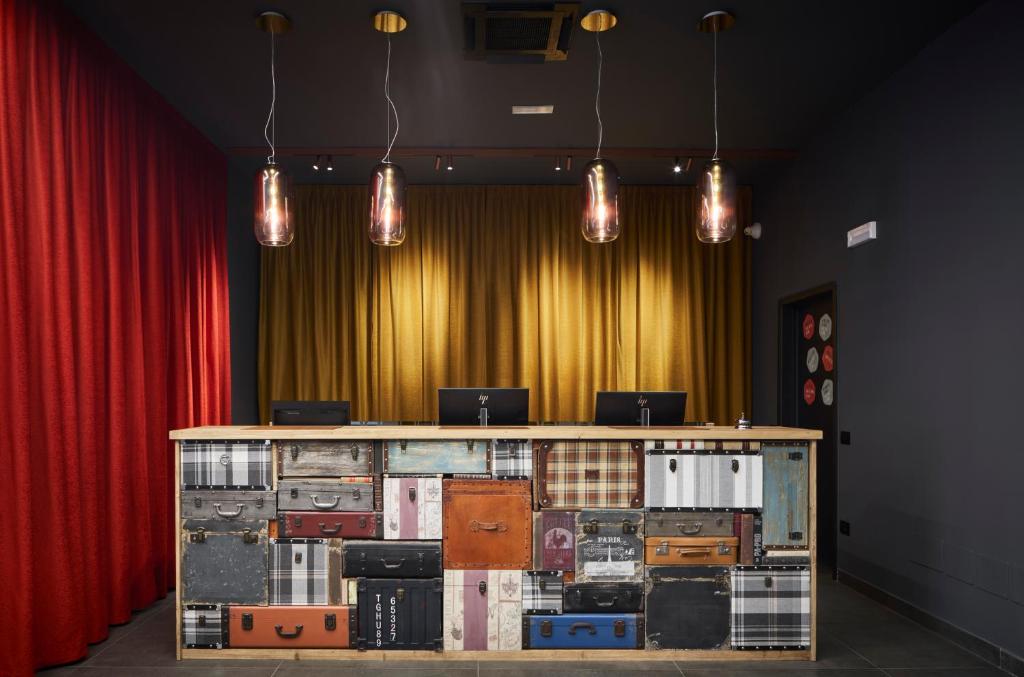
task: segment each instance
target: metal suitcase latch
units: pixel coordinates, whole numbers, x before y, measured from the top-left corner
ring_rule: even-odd
[[[654,448],[657,449],[664,449],[665,445],[664,440],[656,440],[654,444]]]
[[[628,519],[624,519],[622,525],[622,532],[625,534],[636,534],[638,529],[638,524],[631,523]]]
[[[486,594],[488,586],[486,581],[481,580],[478,585],[478,587],[480,594]]]
[[[790,452],[788,455],[788,460],[799,461],[803,459],[803,452]]]
[[[396,599],[400,602],[404,600],[405,596],[405,589],[400,587],[396,589]]]
[[[789,532],[789,540],[803,540],[803,532],[799,531]]]
[[[296,515],[293,519],[294,526],[297,528],[302,526],[302,522],[303,518],[300,516]]]
[[[667,556],[669,551],[669,547],[668,542],[663,540],[656,546],[656,555],[662,555]]]
[[[597,519],[593,519],[583,525],[583,532],[586,534],[594,534],[598,533],[599,529],[599,523]]]
[[[202,506],[202,498],[197,496],[198,497],[194,497],[194,501],[193,501],[195,508],[201,508]]]
[[[324,620],[325,630],[330,631],[336,630],[337,623],[336,620],[336,614],[330,613],[325,615]]]
[[[406,453],[407,447],[407,440],[402,440],[399,442],[401,454],[402,453]]]
[[[467,450],[468,454],[474,454],[475,442],[474,440],[467,440],[466,442],[467,446]]]
[[[764,586],[767,588],[771,588],[773,584],[773,581],[771,576],[765,576],[764,581]]]
[[[261,496],[256,499],[255,504],[256,508],[262,508],[264,505],[264,498]]]
[[[361,493],[359,488],[355,488],[352,492],[352,496],[354,500],[359,500]]]
[[[251,529],[247,528],[243,530],[242,539],[244,544],[258,544],[259,540],[259,536],[258,533],[253,533]]]
[[[537,585],[538,589],[542,591],[546,590],[547,586],[546,581],[542,579],[539,579]]]
[[[727,555],[731,553],[731,546],[728,545],[721,541],[718,541],[718,555]]]
[[[294,560],[296,564],[301,564],[302,562],[302,554],[299,550],[294,553]]]
[[[540,624],[540,635],[543,637],[548,638],[552,637],[553,631],[553,625],[552,621],[548,620],[543,620]]]
[[[359,452],[358,444],[352,444],[350,450],[351,456],[353,460],[358,460]]]
[[[675,473],[677,469],[677,459],[673,458],[669,460],[669,465],[668,465],[670,472],[671,472]]]
[[[253,614],[249,613],[243,613],[241,625],[243,630],[247,631],[251,631],[253,628]]]
[[[201,628],[207,627],[206,626],[206,618],[205,614],[200,614],[197,618],[197,626]]]
[[[359,528],[361,529],[365,529],[367,525],[367,519],[365,516],[361,516],[358,521]]]
[[[409,501],[415,503],[417,495],[417,491],[416,487],[409,487],[408,491]]]
[[[299,449],[298,445],[292,444],[290,447],[290,453],[293,461],[297,461],[299,454]]]
[[[291,488],[290,493],[290,498],[295,499],[299,498],[298,497],[298,488]]]
[[[231,457],[227,454],[223,454],[219,459],[220,464],[226,467],[231,464]]]
[[[206,543],[206,533],[204,528],[200,527],[196,532],[190,534],[189,539],[191,543]]]
[[[731,462],[731,468],[733,473],[738,473],[740,465],[738,459],[733,459]]]
[[[516,444],[510,443],[507,448],[509,459],[513,459],[517,457],[518,449],[518,445]]]
[[[624,637],[625,633],[626,625],[624,620],[619,619],[614,621],[613,625],[615,637]]]

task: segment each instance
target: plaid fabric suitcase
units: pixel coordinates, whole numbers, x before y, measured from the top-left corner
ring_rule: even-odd
[[[732,630],[732,648],[737,649],[802,649],[809,646],[811,633],[811,574],[808,566],[736,566],[732,573],[731,622]]]
[[[272,457],[270,441],[238,441],[217,440],[213,441],[180,441],[182,489],[270,489],[272,485]]]
[[[383,481],[384,505],[384,540],[439,540],[443,537],[442,520],[442,486],[441,479],[436,477],[385,477]]]
[[[226,646],[227,632],[227,607],[219,604],[185,604],[182,613],[182,645],[186,648],[211,648],[220,649]]]
[[[328,604],[328,542],[323,539],[271,539],[269,566],[269,605],[286,605],[311,606]],[[341,572],[336,572],[338,579]]]
[[[532,445],[528,440],[495,440],[491,446],[492,457],[491,462],[491,469],[493,476],[497,479],[529,479],[533,476],[532,467],[533,460]]]
[[[522,588],[523,572],[511,570],[449,570],[444,571],[443,615],[444,645],[445,651],[504,651],[521,649]]]
[[[538,444],[537,492],[538,505],[543,508],[570,509],[593,508],[640,508],[643,504],[644,455],[642,442],[618,440],[542,441]]]
[[[528,615],[546,615],[562,613],[563,605],[563,577],[561,571],[524,571],[522,578],[522,613]]]
[[[762,458],[758,451],[759,443],[747,443],[748,448],[733,449],[734,443],[721,442],[722,449],[690,449],[686,447],[697,445],[700,441],[679,440],[662,443],[648,442],[646,452],[645,489],[646,503],[649,510],[711,509],[761,509],[763,496],[762,475]],[[711,446],[714,441],[707,441],[707,446]]]

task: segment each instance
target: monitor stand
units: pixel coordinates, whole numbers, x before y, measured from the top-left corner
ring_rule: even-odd
[[[488,426],[488,409],[485,407],[481,407],[479,411],[479,421],[481,426]]]
[[[640,426],[645,427],[650,427],[650,409],[647,407],[642,407],[640,410]]]

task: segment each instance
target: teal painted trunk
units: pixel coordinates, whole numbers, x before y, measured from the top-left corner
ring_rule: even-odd
[[[806,547],[808,543],[808,490],[809,445],[777,445],[765,444],[762,448],[764,474],[763,517],[763,542],[766,547]]]
[[[389,474],[434,474],[467,473],[478,474],[489,473],[490,440],[390,440],[385,442],[384,457],[384,471]]]

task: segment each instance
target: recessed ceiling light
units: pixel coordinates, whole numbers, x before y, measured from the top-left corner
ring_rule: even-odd
[[[522,115],[553,114],[554,109],[554,105],[512,105],[512,115]]]

